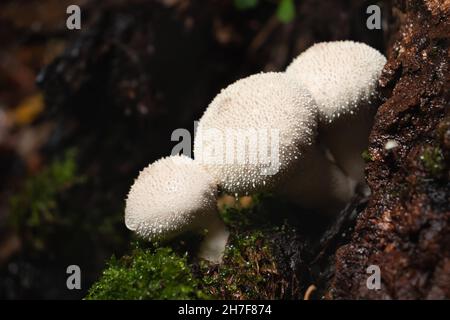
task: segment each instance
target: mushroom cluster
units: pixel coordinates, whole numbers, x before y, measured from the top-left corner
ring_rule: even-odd
[[[199,121],[194,143],[194,159],[176,155],[158,160],[143,170],[133,184],[126,199],[125,220],[126,226],[148,240],[167,239],[187,231],[205,234],[198,256],[215,263],[220,263],[230,233],[218,215],[217,204],[218,189],[236,196],[249,194],[265,190],[272,190],[304,207],[324,212],[336,212],[353,196],[356,184],[362,183],[364,175],[361,153],[366,147],[375,109],[377,81],[386,60],[382,54],[367,45],[350,41],[318,43],[298,56],[284,72],[259,73],[237,81],[224,89],[214,98]]]

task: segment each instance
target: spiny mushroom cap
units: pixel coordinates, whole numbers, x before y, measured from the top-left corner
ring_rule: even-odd
[[[378,79],[387,59],[378,51],[365,44],[351,41],[321,42],[314,45],[298,56],[288,67],[286,71],[287,75],[306,86],[314,98],[319,108],[319,116],[321,121],[330,122],[336,117],[348,113],[353,114],[362,106],[367,106],[375,94]]]
[[[125,222],[127,227],[143,237],[149,239],[169,238],[187,230],[191,230],[201,227],[201,221],[216,211],[216,193],[217,187],[212,177],[200,166],[190,158],[183,156],[172,156],[158,160],[141,171],[131,188],[126,201],[125,216]]]
[[[232,194],[247,194],[271,187],[301,159],[303,149],[312,143],[316,132],[317,122],[315,104],[309,92],[287,78],[284,73],[269,72],[253,75],[233,83],[219,93],[210,104],[199,122],[195,139],[194,148],[195,159],[202,163],[225,191]],[[220,161],[211,163],[204,155],[212,150]],[[206,134],[210,128],[216,139],[206,139]],[[253,137],[258,136],[253,141],[250,137],[252,132],[258,132]],[[243,142],[245,146],[244,156],[242,146]],[[232,156],[231,161],[228,154]],[[230,139],[230,129],[232,134]]]

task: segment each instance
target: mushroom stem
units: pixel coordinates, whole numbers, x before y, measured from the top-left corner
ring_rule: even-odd
[[[198,253],[199,257],[209,261],[216,264],[221,263],[229,235],[229,231],[224,222],[219,218],[218,213],[210,217],[208,224],[204,229],[206,232],[205,236],[200,246]]]
[[[279,194],[289,200],[305,208],[314,209],[326,213],[335,213],[344,207],[354,194],[355,183],[345,175],[336,164],[329,160],[320,146],[314,145],[305,153],[303,161],[291,174],[278,191]]]
[[[367,149],[369,136],[373,123],[376,110],[375,105],[367,103],[353,113],[336,119],[331,123],[325,125],[319,124],[319,134],[324,142],[343,171],[352,179],[357,183],[365,183],[364,175],[365,163],[362,157],[362,152]]]

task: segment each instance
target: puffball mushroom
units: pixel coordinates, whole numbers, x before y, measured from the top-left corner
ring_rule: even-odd
[[[364,163],[361,154],[367,147],[368,139],[376,109],[372,102],[376,100],[376,90],[379,77],[387,59],[378,51],[365,44],[351,41],[336,41],[315,44],[297,57],[287,68],[286,73],[289,77],[309,90],[317,104],[319,113],[319,135],[331,152],[336,162],[345,172],[349,176],[357,182],[364,182]]]
[[[187,231],[202,232],[207,231],[200,248],[199,256],[213,262],[217,263],[221,261],[229,233],[226,227],[219,217],[217,209],[217,186],[215,180],[198,164],[193,160],[185,156],[170,156],[157,161],[142,170],[132,186],[126,199],[125,218],[125,223],[128,229],[134,231],[140,236],[149,240],[169,239]]]
[[[301,159],[303,152],[312,144],[316,133],[317,121],[316,109],[312,98],[308,91],[290,80],[282,73],[269,72],[256,74],[237,81],[224,89],[214,98],[199,121],[194,143],[194,153],[195,157],[217,181],[225,192],[235,195],[245,195],[271,188],[277,184]]]

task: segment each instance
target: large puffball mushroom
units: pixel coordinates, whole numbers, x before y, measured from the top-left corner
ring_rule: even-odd
[[[365,44],[351,41],[335,41],[315,44],[297,57],[287,68],[286,73],[293,81],[301,84],[310,91],[318,106],[319,114],[319,136],[331,152],[336,162],[345,172],[349,176],[357,182],[364,182],[364,163],[361,154],[368,146],[368,138],[376,111],[376,106],[372,104],[376,99],[376,92],[378,80],[387,59],[378,51]]]
[[[269,72],[257,74],[241,79],[222,90],[212,101],[198,123],[194,146],[195,159],[204,165],[207,170],[217,181],[224,191],[233,195],[246,195],[274,187],[299,162],[305,149],[312,144],[316,133],[317,121],[316,107],[309,92],[287,78],[284,73]]]
[[[304,208],[309,209],[328,214],[335,214],[345,206],[351,199],[354,194],[355,183],[346,176],[336,164],[327,158],[321,146],[314,144],[305,153],[302,161],[289,177],[286,178],[283,184],[278,188],[277,193],[284,198]]]
[[[157,161],[142,170],[132,186],[126,199],[125,222],[127,228],[135,232],[140,236],[149,240],[169,239],[187,231],[200,232],[207,232],[200,249],[199,256],[215,263],[220,262],[225,248],[229,233],[224,224],[218,216],[217,207],[217,186],[214,179],[199,165],[193,160],[184,156],[170,156]]]

